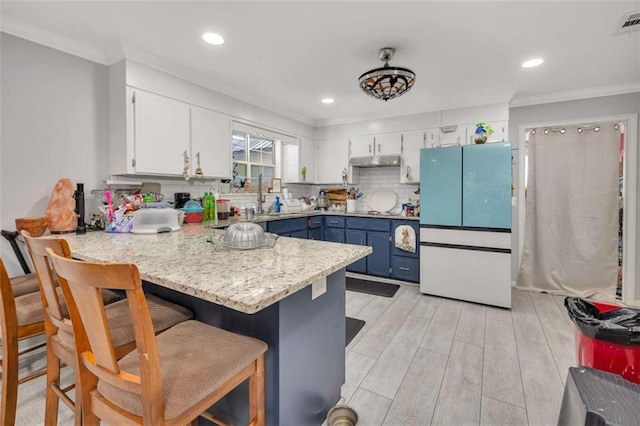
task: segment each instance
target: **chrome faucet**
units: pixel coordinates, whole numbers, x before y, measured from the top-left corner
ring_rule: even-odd
[[[263,208],[263,204],[266,200],[264,195],[262,193],[262,174],[260,174],[258,180],[258,190],[257,205],[256,214],[260,215],[264,213]]]

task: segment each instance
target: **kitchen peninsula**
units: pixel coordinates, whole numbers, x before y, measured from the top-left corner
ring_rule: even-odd
[[[274,248],[243,251],[215,251],[205,237],[218,235],[221,231],[190,223],[177,232],[160,234],[138,235],[95,232],[84,235],[65,235],[74,257],[82,260],[100,262],[129,262],[138,266],[146,291],[177,302],[193,310],[197,320],[261,339],[269,345],[265,363],[265,384],[267,424],[322,424],[329,408],[337,403],[345,376],[345,266],[372,253],[371,247],[280,237]],[[246,389],[239,389],[215,405],[214,413],[235,424],[247,423]],[[322,283],[312,284],[326,278],[326,292],[314,291],[322,288]],[[216,350],[203,341],[203,350]]]

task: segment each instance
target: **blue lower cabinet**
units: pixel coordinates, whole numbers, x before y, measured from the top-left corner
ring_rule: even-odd
[[[389,276],[390,262],[390,240],[388,232],[375,232],[369,231],[367,233],[368,241],[368,245],[373,248],[373,253],[367,257],[367,273],[372,275],[383,276]]]
[[[326,227],[324,230],[324,240],[332,242],[345,243],[345,230],[341,228]]]
[[[307,239],[307,229],[303,230],[292,232],[288,235],[293,238]]]
[[[348,229],[345,231],[346,241],[347,244],[352,244],[364,246],[367,245],[367,231]],[[367,272],[367,256],[351,264],[346,267],[347,271],[366,274]]]
[[[308,239],[312,240],[316,240],[318,241],[322,240],[322,229],[320,228],[316,228],[312,229],[309,229],[308,232]]]
[[[414,258],[398,256],[392,256],[391,265],[392,270],[391,277],[395,279],[408,281],[419,282],[419,258]]]

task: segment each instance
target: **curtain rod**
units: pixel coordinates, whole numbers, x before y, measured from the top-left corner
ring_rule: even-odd
[[[598,132],[602,129],[600,125],[590,125],[588,126],[580,126],[575,130],[579,133],[582,133],[584,131],[593,130],[594,132]],[[561,128],[555,127],[557,128],[545,128],[542,132],[546,135],[550,133],[556,133],[565,134],[567,129],[563,127]],[[614,130],[618,130],[620,127],[619,123],[615,123],[613,126]],[[531,130],[531,134],[534,135],[537,133],[535,128]]]

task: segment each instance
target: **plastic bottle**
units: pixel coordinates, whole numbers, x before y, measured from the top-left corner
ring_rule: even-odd
[[[155,201],[153,196],[149,192],[144,195],[142,200],[143,204],[150,203],[151,203]]]
[[[211,202],[208,207],[209,211],[209,220],[212,220],[217,221],[218,219],[218,215],[216,211],[216,198],[213,194],[213,192],[209,192],[209,197]]]
[[[205,192],[202,198],[202,207],[204,208],[203,213],[203,221],[209,221],[210,219],[210,212],[208,206],[208,205],[210,201],[208,192]]]
[[[281,209],[280,198],[279,196],[276,196],[275,199],[274,209],[276,213],[280,213]]]

